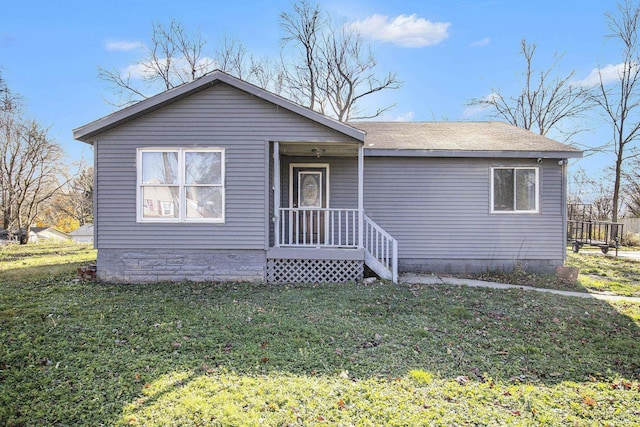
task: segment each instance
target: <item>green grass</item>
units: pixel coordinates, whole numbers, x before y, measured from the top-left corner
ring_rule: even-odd
[[[253,425],[320,424],[324,420],[331,424],[381,425],[488,424],[528,425],[545,421],[552,425],[589,425],[595,421],[616,424],[634,422],[640,414],[640,306],[626,303],[623,315],[617,305],[524,292],[426,286],[360,285],[287,286],[169,283],[153,285],[103,285],[75,283],[68,277],[28,283],[3,283],[0,299],[0,425]]]
[[[616,258],[610,254],[606,256],[600,253],[592,252],[581,252],[577,254],[568,253],[567,261],[567,265],[578,267],[581,271],[578,280],[578,284],[588,290],[594,292],[603,292],[631,296],[640,296],[640,261],[630,259],[621,257]]]
[[[87,244],[81,244],[70,242],[57,242],[22,245],[15,244],[0,246],[0,278],[7,280],[28,280],[41,279],[75,271],[78,266],[96,261],[96,251]]]
[[[503,273],[489,272],[475,276],[480,279],[505,283],[543,288],[586,292],[605,293],[619,295],[640,297],[640,261],[621,257],[614,257],[611,253],[605,256],[599,252],[590,252],[582,251],[576,254],[568,250],[566,265],[579,268],[579,274],[577,282],[573,283],[558,279],[553,275],[543,275],[527,272],[526,265],[512,273]]]
[[[68,275],[18,281],[0,277],[0,426],[76,425],[203,426],[214,425],[550,425],[554,426],[637,425],[640,414],[640,304],[614,303],[526,292],[439,286],[399,286],[380,282],[368,286],[356,284],[279,286],[245,284],[181,283],[122,285],[81,282]]]

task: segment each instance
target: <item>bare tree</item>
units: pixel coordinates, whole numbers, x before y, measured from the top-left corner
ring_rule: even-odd
[[[140,61],[125,71],[111,70],[99,67],[99,77],[112,85],[119,95],[120,101],[117,105],[121,106],[131,104],[147,98],[162,90],[167,90],[179,85],[196,79],[211,71],[215,68],[215,61],[210,57],[206,56],[204,49],[207,43],[199,30],[193,33],[188,33],[179,21],[173,20],[167,25],[154,22],[150,47],[145,47],[145,57]]]
[[[593,209],[592,211],[594,218],[591,219],[601,221],[608,221],[612,213],[612,196],[611,189],[606,186],[601,182],[594,182],[593,185],[594,196],[591,205]]]
[[[4,98],[7,90],[7,87],[5,82],[2,76],[2,74],[0,74],[0,97]]]
[[[321,94],[327,101],[334,115],[340,122],[377,117],[394,106],[395,104],[384,107],[378,108],[374,112],[368,113],[361,110],[359,102],[365,97],[377,92],[388,89],[396,89],[400,87],[400,83],[395,74],[389,73],[379,79],[373,71],[378,64],[369,47],[364,45],[362,37],[353,29],[344,28],[340,31],[333,31],[325,40],[323,55],[328,77],[321,86]]]
[[[392,72],[378,78],[375,70],[377,63],[369,48],[355,29],[344,27],[335,30],[329,17],[322,13],[318,6],[301,0],[293,4],[293,11],[280,14],[280,23],[283,30],[282,47],[294,47],[294,55],[290,57],[281,56],[279,61],[268,58],[260,58],[250,54],[240,41],[226,38],[214,55],[210,57],[204,53],[206,42],[199,32],[189,34],[180,23],[174,20],[167,26],[157,23],[153,25],[151,47],[145,48],[145,57],[126,71],[99,69],[99,77],[113,85],[119,95],[121,106],[142,100],[156,93],[193,80],[217,68],[258,86],[289,98],[293,101],[324,114],[331,115],[341,121],[376,117],[391,107],[378,108],[372,113],[361,112],[361,102],[364,97],[383,90],[400,88],[400,82]]]
[[[606,15],[611,32],[609,36],[622,44],[622,62],[618,68],[617,79],[611,84],[603,75],[602,70],[599,70],[599,82],[597,93],[593,98],[596,103],[611,126],[612,134],[611,146],[615,155],[614,180],[612,202],[612,221],[616,222],[618,218],[624,167],[629,160],[640,156],[637,145],[640,134],[640,48],[638,42],[638,35],[640,15],[640,7],[628,0],[618,6],[619,17],[612,14]]]
[[[627,174],[626,201],[626,205],[629,215],[636,217],[640,217],[640,159],[636,159],[635,163],[635,167],[632,172]]]
[[[218,68],[238,78],[254,84],[262,88],[267,89],[277,94],[281,94],[284,82],[282,70],[280,64],[267,57],[265,58],[258,58],[249,52],[241,41],[225,37],[223,42],[221,48],[216,51],[215,62]]]
[[[281,69],[271,60],[258,58],[249,53],[241,41],[225,37],[221,46],[209,57],[205,50],[207,43],[200,31],[189,33],[179,21],[173,20],[167,25],[157,22],[152,25],[151,47],[144,47],[145,53],[143,58],[125,70],[108,70],[99,66],[99,78],[109,83],[117,93],[118,101],[113,104],[120,106],[125,106],[147,98],[161,91],[170,89],[179,85],[190,82],[216,69],[220,69],[239,78],[280,93],[282,85]]]
[[[216,64],[218,68],[235,76],[241,79],[246,79],[249,73],[248,56],[248,51],[242,42],[236,39],[230,39],[225,37],[221,46],[216,53]]]
[[[64,218],[69,219],[81,226],[93,222],[93,167],[82,168],[74,177],[68,177],[68,184],[64,186],[52,201],[50,212],[56,218],[50,218],[54,223]]]
[[[583,114],[592,107],[588,89],[572,84],[574,72],[558,77],[554,76],[558,65],[558,59],[547,69],[538,72],[534,67],[534,57],[537,46],[521,40],[521,52],[525,60],[524,85],[520,93],[515,96],[504,96],[499,89],[494,89],[492,94],[485,98],[472,100],[469,104],[488,108],[493,116],[516,126],[545,135],[552,129],[558,132],[567,132],[559,127],[564,122],[574,119],[582,118]],[[579,130],[574,130],[566,133],[565,140],[569,141]]]
[[[7,89],[0,117],[0,183],[2,190],[0,194],[0,201],[2,205],[3,225],[4,229],[17,228],[25,233],[23,243],[28,242],[29,229],[44,202],[52,198],[64,183],[58,180],[62,171],[62,148],[49,139],[46,129],[33,120],[24,120],[17,97],[13,97]]]
[[[608,221],[611,217],[612,209],[612,194],[611,187],[609,183],[609,176],[603,179],[594,178],[587,173],[583,168],[579,167],[571,176],[569,184],[568,199],[568,203],[573,204],[585,204],[591,207],[590,211],[591,215],[588,220]],[[607,169],[608,173],[611,170]]]
[[[376,117],[394,105],[378,108],[374,113],[366,113],[360,110],[360,101],[365,97],[383,90],[400,88],[401,83],[393,72],[379,78],[375,71],[377,62],[370,49],[355,29],[343,26],[339,30],[335,28],[330,18],[323,18],[318,5],[312,5],[305,0],[300,0],[293,5],[293,13],[281,13],[281,26],[284,30],[283,47],[292,46],[298,51],[289,64],[284,65],[286,80],[286,92],[290,98],[299,103],[324,114],[332,115],[340,121],[345,121]],[[283,56],[284,62],[289,61]]]
[[[320,64],[320,42],[322,38],[321,30],[328,24],[323,17],[318,5],[312,5],[306,1],[300,1],[293,4],[293,12],[283,12],[280,16],[280,24],[285,34],[282,38],[283,48],[288,45],[293,45],[297,52],[297,59],[288,67],[284,67],[287,86],[287,93],[292,100],[311,109],[316,109],[318,83],[321,79]]]
[[[15,207],[14,200],[16,196],[12,183],[14,179],[12,174],[14,169],[13,160],[8,153],[9,149],[9,141],[13,141],[18,138],[17,129],[21,124],[19,120],[21,112],[21,107],[19,97],[10,92],[6,85],[2,83],[2,97],[0,103],[0,203],[2,210],[3,229],[9,229],[14,217],[14,211]]]

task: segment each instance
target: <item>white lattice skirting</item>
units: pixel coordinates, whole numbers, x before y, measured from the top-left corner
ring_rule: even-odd
[[[269,259],[267,262],[267,281],[270,283],[337,283],[362,280],[364,272],[364,262],[356,260],[328,260],[306,259]]]

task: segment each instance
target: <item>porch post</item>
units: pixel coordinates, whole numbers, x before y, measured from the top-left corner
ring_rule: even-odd
[[[274,207],[273,217],[274,225],[274,243],[275,247],[280,247],[280,184],[281,180],[280,175],[280,167],[279,144],[277,141],[273,143],[273,175],[274,183],[273,187],[274,195],[273,193]]]
[[[363,143],[358,144],[358,247],[361,248],[364,246],[363,236],[364,224],[364,198],[363,193],[364,171]]]

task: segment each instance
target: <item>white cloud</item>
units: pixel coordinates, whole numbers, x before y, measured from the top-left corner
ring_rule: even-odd
[[[475,41],[470,44],[471,47],[480,47],[488,45],[491,41],[492,40],[488,37],[483,38],[483,39]]]
[[[349,25],[357,30],[364,36],[372,39],[395,44],[402,47],[413,48],[428,46],[438,44],[449,36],[448,29],[451,24],[447,22],[432,22],[423,18],[419,18],[416,14],[408,15],[400,15],[394,18],[390,18],[387,16],[375,14],[362,20],[355,21]]]
[[[476,118],[485,115],[490,111],[492,107],[486,104],[476,104],[472,105],[468,105],[463,111],[462,114],[463,118]],[[491,102],[500,96],[495,93],[491,93],[480,100],[486,102]]]
[[[127,66],[122,72],[123,76],[128,76],[132,79],[137,80],[141,80],[145,78],[145,77],[149,77],[153,74],[150,70],[148,64],[138,63],[140,64],[135,64]]]
[[[414,117],[415,113],[412,111],[397,115],[393,120],[393,121],[400,122],[405,122],[412,121]]]
[[[415,115],[414,111],[404,112],[406,113],[395,114],[388,112],[383,113],[377,120],[388,122],[407,122],[412,121]]]
[[[129,41],[121,40],[119,41],[110,41],[105,43],[105,46],[108,51],[129,51],[139,49],[145,45],[141,42],[135,41]]]
[[[621,63],[616,65],[610,64],[600,68],[594,68],[587,77],[582,80],[571,82],[571,86],[590,87],[599,86],[602,78],[602,84],[607,85],[618,80],[623,71],[624,63]]]

